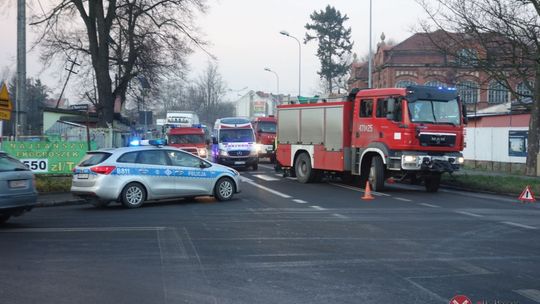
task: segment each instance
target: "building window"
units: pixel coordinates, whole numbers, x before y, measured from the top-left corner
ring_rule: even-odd
[[[397,81],[395,85],[396,88],[406,88],[407,86],[416,85],[417,85],[417,83],[413,81],[409,80],[399,80],[401,81]]]
[[[461,66],[473,66],[477,65],[478,61],[478,52],[474,49],[460,49],[457,54],[456,63]]]
[[[500,82],[496,81],[492,81],[489,83],[488,92],[488,102],[491,103],[504,103],[508,101],[508,90]]]
[[[431,80],[433,81],[429,81],[425,83],[426,86],[441,87],[447,87],[447,85],[442,82],[441,82],[437,80]]]
[[[464,82],[459,82],[456,86],[458,93],[461,97],[461,100],[465,103],[477,103],[478,101],[478,85],[476,82],[472,81],[462,81]]]
[[[516,91],[518,95],[517,97],[519,101],[524,101],[532,98],[533,93],[531,91],[527,85],[523,82],[522,82],[518,84],[516,88]]]

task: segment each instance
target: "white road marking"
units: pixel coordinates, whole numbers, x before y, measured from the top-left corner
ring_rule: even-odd
[[[71,228],[25,228],[10,230],[0,230],[0,233],[11,233],[18,232],[16,233],[25,232],[45,233],[66,232],[113,232],[136,231],[156,231],[165,230],[167,227],[75,227]]]
[[[291,196],[269,188],[258,184],[251,180],[249,181],[245,181],[245,182],[250,184],[250,185],[254,186],[271,193],[284,198],[291,198]]]
[[[328,183],[331,185],[336,186],[347,189],[355,191],[364,193],[365,191],[365,190],[360,188],[346,185],[334,183]],[[383,196],[390,197],[391,195],[384,193],[377,192],[373,191],[371,191],[371,194],[377,196]]]
[[[253,180],[244,176],[240,176],[240,179],[244,182],[253,182]]]
[[[303,200],[297,199],[293,199],[294,202],[301,204],[307,204],[308,202]]]
[[[501,222],[501,223],[512,226],[528,229],[535,230],[538,228],[531,226],[517,223],[504,221],[505,222]]]
[[[395,197],[396,201],[397,200],[408,202],[412,202],[412,200],[399,197]]]
[[[454,211],[457,213],[469,216],[476,217],[483,217],[485,216],[481,215],[465,211]]]
[[[540,303],[540,291],[535,289],[522,289],[518,290],[514,290],[514,292],[515,292],[538,303]]]
[[[292,180],[296,180],[296,178],[294,177],[286,177],[287,179]]]
[[[269,169],[272,169],[273,171],[274,167],[273,166],[262,164],[258,163],[260,164],[257,166]]]
[[[419,203],[419,205],[420,205],[432,208],[439,208],[441,207],[436,205],[425,203]]]
[[[278,173],[273,174],[278,177],[283,177],[283,175]]]
[[[340,214],[332,214],[333,216],[343,219],[348,219],[348,217]]]
[[[311,208],[321,211],[328,210],[324,208],[319,206],[310,206]]]
[[[280,179],[277,179],[277,178],[262,174],[256,174],[254,175],[253,176],[263,180],[266,181],[276,181]]]

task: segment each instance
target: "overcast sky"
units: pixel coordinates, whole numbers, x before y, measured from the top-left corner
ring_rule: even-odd
[[[279,34],[280,30],[285,30],[302,41],[306,31],[304,27],[310,20],[309,15],[315,10],[322,10],[329,4],[348,16],[347,26],[352,28],[353,51],[361,57],[367,54],[369,39],[369,0],[336,0],[330,1],[312,0],[208,0],[210,10],[197,23],[205,35],[205,39],[211,43],[206,49],[217,57],[219,70],[229,88],[239,92],[230,95],[247,92],[243,88],[275,93],[277,89],[276,75],[263,70],[267,66],[279,75],[279,93],[298,95],[298,43],[293,39]],[[387,40],[391,39],[399,42],[412,34],[413,29],[424,16],[423,9],[413,0],[373,0],[373,48],[379,40],[383,31]],[[0,9],[4,8],[0,16],[1,41],[0,46],[0,78],[5,76],[8,72],[15,73],[16,53],[16,6],[12,5],[5,9],[3,2],[16,0],[0,0]],[[306,45],[302,44],[302,78],[301,91],[303,95],[313,95],[320,91],[320,82],[317,72],[320,67],[316,54],[317,42],[311,42]],[[38,50],[28,52],[27,63],[28,77],[39,77],[58,95],[67,74],[62,68],[44,69],[38,58]],[[190,76],[195,78],[204,70],[210,58],[202,51],[197,51],[190,59],[191,69]],[[28,50],[35,35],[29,32],[27,46]]]

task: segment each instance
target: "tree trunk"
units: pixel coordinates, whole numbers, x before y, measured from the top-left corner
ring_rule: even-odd
[[[535,79],[533,99],[532,108],[531,107],[528,137],[527,155],[526,164],[526,175],[531,176],[536,176],[537,172],[537,156],[539,152],[539,147],[540,121],[540,61],[537,60],[535,65]]]

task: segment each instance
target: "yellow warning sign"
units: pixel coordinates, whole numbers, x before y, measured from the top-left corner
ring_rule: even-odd
[[[0,110],[12,110],[12,103],[10,98],[9,95],[6,84],[4,82],[0,90]]]
[[[10,120],[11,118],[11,110],[1,109],[0,110],[0,120]]]

